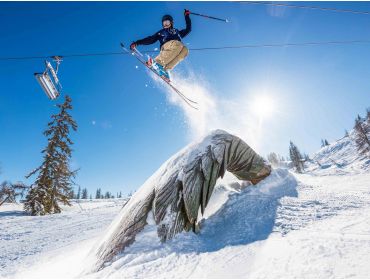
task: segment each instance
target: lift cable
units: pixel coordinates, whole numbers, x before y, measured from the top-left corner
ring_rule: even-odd
[[[294,43],[282,43],[260,44],[234,45],[229,46],[213,47],[189,48],[190,51],[200,51],[219,50],[232,49],[255,48],[283,47],[309,46],[332,45],[338,45],[361,44],[366,44],[370,43],[370,39],[366,40],[353,40],[331,41],[308,42]],[[119,52],[103,52],[99,53],[86,53],[74,54],[58,55],[57,57],[64,58],[83,57],[101,56],[122,55],[127,55],[127,53]],[[54,55],[52,56],[34,56],[12,57],[0,57],[0,61],[13,60],[23,60],[40,59],[53,58],[57,56]],[[152,50],[145,50],[141,52],[148,53],[157,53],[160,51]]]
[[[343,9],[327,7],[312,6],[298,5],[281,3],[271,2],[251,1],[242,1],[240,2],[244,4],[255,5],[264,5],[273,6],[284,7],[293,8],[306,9],[317,10],[328,11],[346,13],[359,14],[370,15],[370,11],[363,11],[348,9]]]

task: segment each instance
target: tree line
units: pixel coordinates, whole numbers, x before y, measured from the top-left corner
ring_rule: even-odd
[[[70,162],[72,155],[72,148],[73,142],[70,137],[70,133],[77,130],[77,123],[72,117],[70,113],[72,109],[72,99],[66,95],[63,104],[56,104],[60,112],[51,116],[51,121],[47,124],[47,128],[43,133],[47,140],[47,145],[41,152],[43,156],[43,160],[40,166],[29,173],[25,178],[36,177],[35,181],[29,186],[19,183],[4,182],[0,184],[0,206],[6,202],[15,202],[18,197],[22,197],[27,193],[25,197],[24,206],[25,211],[33,215],[43,215],[61,212],[60,204],[70,205],[70,199],[83,199],[122,198],[122,193],[120,192],[115,196],[109,191],[103,192],[99,187],[94,194],[89,194],[87,189],[78,187],[77,193],[73,188],[75,184],[74,179],[79,170],[72,170],[70,166]],[[351,135],[345,130],[345,137],[351,137],[355,144],[360,155],[366,156],[370,157],[370,110],[368,109],[364,118],[358,115],[355,121],[354,129]],[[311,160],[306,153],[302,154],[296,145],[290,140],[289,147],[289,157],[285,158],[275,153],[269,153],[268,158],[269,162],[275,167],[289,167],[293,168],[300,173],[304,172],[304,163]],[[326,139],[321,139],[321,146],[323,148],[330,145]]]
[[[122,198],[122,193],[121,191],[116,193],[116,196],[112,194],[113,193],[109,191],[103,192],[99,187],[96,191],[94,195],[93,194],[89,194],[87,188],[80,189],[82,188],[78,187],[76,194],[73,190],[70,198],[75,199],[105,199]]]
[[[366,109],[366,117],[357,116],[353,129],[353,132],[350,134],[346,129],[343,137],[350,137],[351,141],[355,143],[359,155],[369,157],[370,159],[370,109]],[[297,146],[290,140],[289,147],[289,155],[290,163],[283,157],[275,153],[271,153],[267,155],[267,158],[273,167],[289,167],[294,168],[296,172],[300,173],[304,172],[304,163],[311,160],[308,155],[304,153],[302,154]],[[324,148],[331,145],[326,139],[321,139],[321,147]],[[334,160],[330,159],[334,164],[339,165]]]

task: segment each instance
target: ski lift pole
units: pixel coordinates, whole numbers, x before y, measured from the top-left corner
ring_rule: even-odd
[[[190,12],[190,14],[198,16],[203,17],[210,19],[212,19],[222,21],[228,23],[232,22],[231,21],[227,19],[224,19],[211,16],[201,14],[192,12]]]

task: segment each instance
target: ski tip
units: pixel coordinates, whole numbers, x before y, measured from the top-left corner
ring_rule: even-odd
[[[121,41],[120,43],[121,47],[125,47],[123,43]]]

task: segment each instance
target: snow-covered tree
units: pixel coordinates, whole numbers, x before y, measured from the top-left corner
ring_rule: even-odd
[[[87,188],[83,188],[85,189],[82,189],[82,194],[81,198],[83,199],[87,199],[88,197],[88,193]]]
[[[289,152],[292,163],[298,173],[302,173],[304,170],[304,168],[302,156],[297,146],[291,141],[290,140]]]
[[[56,105],[60,109],[59,113],[51,116],[52,120],[48,124],[48,128],[44,131],[44,135],[48,138],[48,143],[46,147],[42,152],[44,156],[41,166],[32,171],[26,178],[37,174],[37,177],[26,197],[25,210],[33,215],[42,215],[62,212],[59,203],[70,206],[69,199],[70,193],[72,189],[73,181],[77,171],[70,170],[69,164],[72,154],[71,146],[73,143],[69,136],[71,129],[77,131],[77,124],[69,113],[72,108],[70,96],[66,96],[63,104]]]
[[[355,130],[354,138],[355,136],[355,143],[357,147],[358,151],[361,155],[366,155],[370,156],[370,122],[368,121],[362,121],[360,117],[355,120],[354,132]]]
[[[345,130],[345,137],[349,137],[349,133],[348,130]]]
[[[16,200],[18,196],[23,197],[24,193],[27,189],[28,187],[22,183],[21,182],[13,184],[7,181],[4,181],[4,182],[0,184],[0,206],[6,202],[12,203],[16,202]]]

